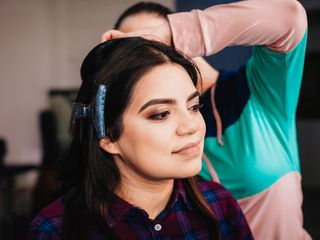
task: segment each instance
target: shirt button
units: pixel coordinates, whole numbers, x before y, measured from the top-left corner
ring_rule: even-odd
[[[162,228],[163,227],[159,224],[156,224],[154,227],[154,228],[156,231],[160,231]]]

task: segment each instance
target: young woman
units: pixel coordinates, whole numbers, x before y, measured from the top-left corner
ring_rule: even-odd
[[[100,44],[91,51],[84,60],[81,71],[83,81],[74,106],[72,128],[73,138],[68,155],[63,163],[61,174],[65,195],[41,211],[33,221],[27,239],[189,239],[252,239],[250,230],[240,208],[230,193],[217,183],[206,181],[197,181],[196,176],[201,168],[201,161],[205,132],[205,124],[200,112],[199,93],[195,87],[199,77],[196,67],[186,58],[168,46],[139,38],[124,38],[110,41]]]
[[[173,45],[184,53],[192,57],[213,54],[228,46],[235,45],[253,45],[252,56],[245,65],[234,71],[221,70],[217,72],[202,61],[198,66],[203,77],[203,94],[200,101],[205,104],[201,111],[207,127],[204,150],[204,165],[199,175],[206,180],[213,179],[228,189],[238,201],[247,219],[255,239],[297,239],[311,239],[303,228],[301,177],[295,123],[295,116],[302,76],[307,36],[307,21],[305,11],[297,0],[272,0],[266,1],[248,0],[214,6],[207,9],[166,15],[169,11],[152,3],[139,3],[126,11],[120,17],[115,26],[120,31],[110,31],[102,36],[102,40],[125,36],[142,36]]]

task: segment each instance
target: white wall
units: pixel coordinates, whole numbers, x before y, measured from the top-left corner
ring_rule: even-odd
[[[48,106],[47,91],[51,88],[77,87],[80,82],[79,70],[81,62],[88,51],[99,42],[100,34],[111,27],[120,13],[129,6],[139,1],[131,0],[112,1],[108,0],[27,0],[0,0],[0,113],[0,137],[4,137],[7,141],[9,151],[6,158],[7,164],[39,163],[42,157],[38,118],[40,111]],[[174,0],[159,1],[173,9],[174,5]]]

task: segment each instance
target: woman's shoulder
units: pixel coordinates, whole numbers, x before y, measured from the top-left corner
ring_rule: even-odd
[[[44,217],[48,219],[55,218],[63,216],[64,212],[63,198],[59,198],[53,202],[46,207],[41,210],[39,214],[43,215]]]
[[[214,181],[203,180],[199,180],[199,183],[198,181],[200,191],[202,192],[205,197],[206,198],[210,198],[206,200],[210,200],[209,202],[220,199],[229,198],[233,198],[232,194],[224,187],[219,183]]]
[[[211,209],[214,213],[219,224],[223,237],[230,239],[253,239],[251,231],[244,215],[239,205],[236,200],[228,190],[224,188],[221,184],[211,181],[199,181],[199,187],[202,193],[209,205]]]
[[[213,210],[221,209],[220,210],[222,215],[226,216],[227,215],[238,214],[236,213],[241,212],[239,205],[236,200],[233,196],[227,189],[217,182],[204,180],[200,180],[199,183],[199,188],[203,195],[206,200]]]
[[[63,221],[64,210],[62,198],[59,198],[43,209],[39,212],[33,220],[30,227],[27,235],[27,239],[46,239],[44,240],[53,239],[61,239],[56,236],[61,236]]]

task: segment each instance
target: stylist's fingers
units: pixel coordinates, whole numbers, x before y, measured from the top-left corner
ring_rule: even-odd
[[[148,40],[159,41],[161,42],[162,39],[157,35],[155,34],[154,29],[155,28],[142,28],[144,29],[139,29],[135,31],[132,32],[128,32],[127,35],[129,37],[140,37],[144,38]]]
[[[142,37],[148,40],[158,41],[162,42],[162,39],[156,35],[155,35],[150,31],[151,29],[147,28],[149,29],[144,29],[133,31],[135,32],[124,33],[120,31],[116,30],[110,30],[106,32],[101,35],[100,41],[103,42],[114,39],[128,37]]]
[[[114,39],[119,38],[127,37],[127,34],[124,33],[120,31],[116,30],[111,30],[107,31],[101,35],[100,41],[103,42]]]
[[[109,30],[102,34],[101,38],[101,42],[118,38],[129,37],[142,37],[149,40],[158,41],[168,45],[171,45],[171,41],[172,36],[171,35],[171,31],[168,23],[156,27],[139,29],[135,31],[127,33],[124,33],[120,31],[116,30]]]
[[[124,33],[120,31],[116,30],[109,30],[102,34],[100,40],[102,42],[103,42],[114,39],[128,37],[142,37],[149,40],[160,41],[160,39],[156,36],[149,33],[151,32],[149,28],[148,29],[144,29],[133,31],[135,32]]]
[[[142,37],[149,40],[158,41],[163,43],[167,45],[171,45],[171,40],[172,36],[171,35],[171,31],[168,23],[155,27],[139,29],[135,31],[127,33],[127,36],[130,37],[135,37],[137,36]]]

